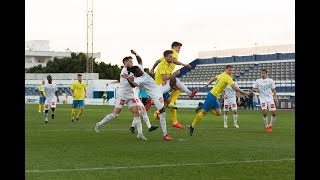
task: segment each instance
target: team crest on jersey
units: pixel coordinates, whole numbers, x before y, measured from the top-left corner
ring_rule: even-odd
[[[163,97],[160,97],[159,100],[162,104],[164,101]]]

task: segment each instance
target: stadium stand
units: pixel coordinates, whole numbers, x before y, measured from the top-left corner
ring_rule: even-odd
[[[242,56],[220,57],[219,58],[215,57],[203,59],[197,59],[190,63],[193,68],[191,69],[184,68],[180,69],[181,74],[177,77],[183,82],[184,82],[189,89],[192,90],[198,87],[200,88],[200,92],[204,92],[196,95],[194,99],[204,99],[208,91],[210,91],[214,83],[208,87],[204,87],[209,80],[214,75],[220,74],[224,69],[225,65],[229,64],[234,66],[234,77],[235,81],[239,84],[240,88],[245,89],[251,89],[253,84],[256,79],[260,78],[260,73],[261,69],[266,69],[268,72],[268,77],[273,79],[275,81],[277,88],[276,87],[277,92],[282,93],[290,93],[295,92],[295,53],[277,53],[273,54],[266,54],[260,55]],[[181,99],[188,99],[187,95],[181,95]],[[281,97],[278,98],[290,98],[290,95]]]

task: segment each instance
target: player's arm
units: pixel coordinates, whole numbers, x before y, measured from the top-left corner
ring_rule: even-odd
[[[45,97],[44,94],[44,92],[43,91],[39,91],[39,95],[43,97]]]
[[[164,82],[167,81],[167,80],[172,78],[180,74],[180,70],[176,70],[173,74],[169,75],[163,74],[161,74],[161,77]]]
[[[260,93],[260,90],[258,89],[258,85],[257,81],[256,81],[253,86],[252,91],[255,92]]]
[[[161,62],[160,59],[156,61],[153,66],[150,70],[150,72],[153,76],[154,73],[154,70],[159,63]]]
[[[128,74],[123,74],[122,77],[126,79],[127,79],[127,80],[132,87],[138,87],[139,86],[135,81],[134,83],[134,79],[133,76],[129,76]]]
[[[273,90],[272,88],[273,97],[275,102],[278,103],[278,101],[276,93],[276,88],[274,88]]]
[[[191,65],[187,64],[185,64],[179,61],[175,58],[174,57],[173,63],[177,65],[180,65],[186,67],[191,68]]]
[[[57,91],[56,89],[55,94],[57,98],[57,102],[59,103],[58,90]]]
[[[133,50],[131,50],[131,53],[135,55],[137,60],[138,64],[143,65],[142,62],[142,58]]]
[[[212,77],[210,80],[209,80],[205,86],[206,88],[208,86],[213,82],[217,80],[217,76]]]
[[[248,91],[244,91],[240,89],[240,88],[235,85],[235,84],[234,82],[231,86],[234,90],[242,94],[246,95],[250,95],[252,93]]]
[[[74,97],[74,92],[72,88],[72,86],[69,90],[72,97]]]
[[[239,106],[241,104],[240,97],[240,92],[237,91],[236,94],[237,102]]]
[[[86,99],[86,86],[84,86],[84,93]]]

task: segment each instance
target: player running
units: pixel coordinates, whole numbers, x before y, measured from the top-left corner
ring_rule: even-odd
[[[48,75],[47,77],[48,83],[47,83],[43,85],[43,89],[40,91],[42,96],[45,97],[45,108],[44,107],[45,112],[44,115],[45,119],[45,123],[49,122],[48,121],[48,116],[47,118],[48,113],[48,109],[51,108],[52,116],[52,121],[54,118],[54,116],[56,108],[56,102],[59,102],[58,91],[56,90],[58,90],[56,85],[52,83],[52,79],[51,75]],[[44,95],[45,93],[45,96]]]

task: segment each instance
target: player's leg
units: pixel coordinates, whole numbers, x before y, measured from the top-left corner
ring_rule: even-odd
[[[220,104],[217,98],[210,92],[209,92],[206,97],[205,101],[202,107],[203,110],[199,113],[197,115],[194,119],[192,123],[188,126],[189,130],[189,133],[192,137],[194,130],[195,127],[201,119],[205,116],[207,112],[213,109],[214,109],[217,116],[221,115]]]
[[[56,104],[56,100],[54,99],[53,98],[50,104],[51,110],[52,114],[51,112],[52,120],[53,120],[55,116]]]
[[[223,107],[224,115],[224,128],[228,128],[227,124],[227,120],[228,116],[229,106],[228,99],[224,99],[224,109]]]
[[[44,110],[45,123],[49,122],[48,121],[48,112],[50,105],[51,102],[50,99],[47,98],[45,101]]]
[[[138,109],[138,105],[135,99],[130,99],[132,100],[127,101],[127,103],[126,103],[131,112],[134,117],[135,125],[137,126],[137,130],[138,132],[137,138],[145,140],[147,140],[147,138],[145,138],[143,134],[142,125]]]
[[[266,129],[266,132],[269,132],[268,124],[267,109],[267,103],[262,101],[260,104],[261,106],[263,117],[264,125]]]
[[[179,79],[175,77],[175,84],[177,88],[179,88],[180,91],[183,92],[187,93],[192,100],[195,95],[199,90],[199,88],[194,89],[196,90],[191,91],[183,84],[185,83],[182,83]],[[174,84],[174,80],[172,83],[170,82],[172,86]]]
[[[237,106],[236,99],[232,99],[231,106],[231,108],[233,112],[234,125],[232,125],[236,128],[239,128],[239,125],[237,123],[238,117],[237,110]]]
[[[81,122],[80,121],[79,119],[82,114],[84,110],[84,107],[85,103],[84,105],[84,100],[79,100],[79,105],[80,109],[76,118],[77,122]]]
[[[76,110],[79,104],[79,100],[73,100],[72,106],[71,117],[71,121],[74,122],[74,118],[75,116]]]
[[[116,102],[113,112],[104,117],[101,121],[97,122],[95,128],[96,133],[99,133],[100,131],[100,126],[117,117],[120,113],[122,109],[124,104],[125,104],[125,100],[123,100],[119,98]]]
[[[163,138],[166,140],[172,140],[172,138],[168,135],[167,131],[165,115],[166,117],[166,115],[164,103],[164,99],[163,95],[161,91],[159,91],[156,96],[151,96],[152,100],[153,100],[154,104],[159,112],[160,112],[160,123],[162,130],[163,134]]]
[[[271,118],[270,123],[268,127],[269,127],[269,132],[273,131],[272,130],[272,128],[276,119],[276,106],[274,102],[270,102],[269,104],[268,102],[268,108],[271,113]]]

